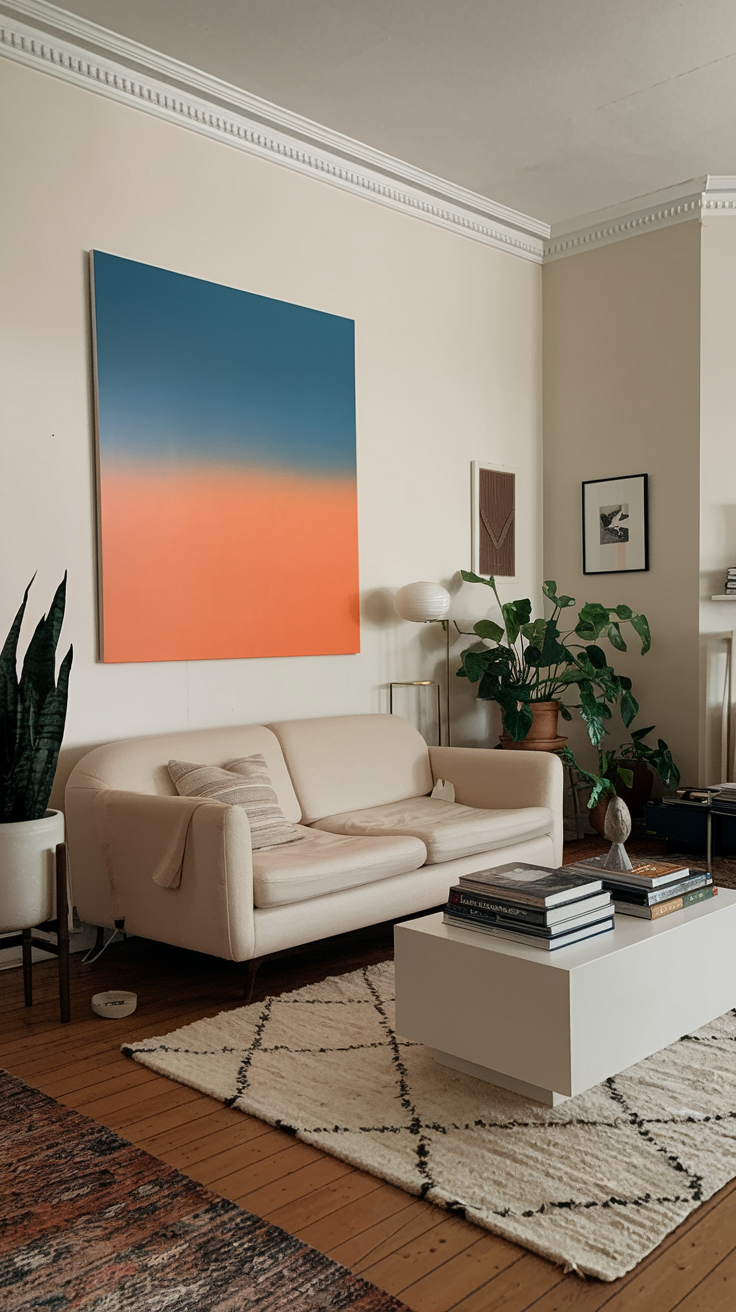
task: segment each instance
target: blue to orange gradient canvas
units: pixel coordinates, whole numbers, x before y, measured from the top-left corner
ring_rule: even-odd
[[[95,251],[92,256],[100,485],[99,519],[103,661],[126,662],[354,653],[359,650],[354,351],[354,321]]]

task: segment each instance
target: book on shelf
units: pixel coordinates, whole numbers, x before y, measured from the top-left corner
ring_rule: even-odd
[[[516,862],[460,877],[458,882],[462,887],[482,892],[491,892],[506,897],[509,901],[540,907],[548,908],[602,891],[601,878],[587,870],[583,871],[576,868],[557,869],[520,862]]]
[[[578,862],[567,869],[583,872],[597,872],[603,881],[614,880],[618,883],[654,888],[686,878],[690,872],[689,867],[656,859],[632,861],[632,869],[628,871],[609,869],[605,864],[606,856],[600,856]]]
[[[712,877],[705,871],[692,873],[687,879],[653,889],[632,886],[628,884],[619,884],[613,879],[605,882],[614,900],[647,906],[656,904],[706,886],[712,883]]]
[[[549,951],[557,950],[612,931],[614,926],[613,916],[566,934],[560,934],[552,938],[542,938],[535,936],[528,931],[523,932],[514,928],[509,929],[486,925],[480,921],[462,918],[446,911],[443,917],[444,923],[453,927],[475,931],[508,941],[512,941],[522,945]]]
[[[651,905],[645,905],[628,902],[622,902],[615,898],[614,903],[615,911],[620,914],[631,915],[652,920],[659,919],[675,912],[703,902],[718,895],[718,887],[711,884],[704,887],[668,900]]]
[[[604,890],[598,893],[579,898],[548,908],[519,903],[507,897],[498,897],[493,893],[481,892],[467,886],[457,885],[450,889],[449,900],[454,903],[482,910],[492,916],[504,917],[511,921],[548,926],[562,922],[582,914],[587,914],[610,905],[610,893]]]
[[[608,893],[580,900],[563,908],[567,914],[564,919],[556,919],[551,923],[540,918],[550,914],[534,910],[538,919],[516,919],[512,916],[492,911],[487,907],[461,898],[463,890],[451,889],[446,908],[447,912],[465,919],[529,933],[534,936],[551,937],[570,931],[611,915],[613,911],[611,897]],[[589,903],[599,904],[590,908]]]
[[[688,798],[684,798],[677,796],[662,797],[659,801],[662,805],[669,806],[675,806],[683,808],[709,808],[711,804],[713,794],[702,797],[693,796]]]

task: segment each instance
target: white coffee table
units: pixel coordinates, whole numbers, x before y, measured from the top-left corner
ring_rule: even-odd
[[[736,891],[721,889],[716,898],[654,921],[619,915],[612,933],[550,953],[474,931],[444,925],[441,912],[395,926],[396,1033],[434,1048],[438,1062],[553,1106],[619,1072],[736,1006]]]

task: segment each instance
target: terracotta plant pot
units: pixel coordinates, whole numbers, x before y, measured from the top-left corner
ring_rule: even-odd
[[[593,807],[588,813],[588,818],[591,825],[600,836],[604,837],[604,828],[606,812],[610,801],[610,797],[606,796]]]
[[[515,743],[503,729],[500,738],[502,747],[509,750],[544,751],[561,751],[567,741],[567,737],[559,737],[558,730],[559,701],[529,703],[533,716],[533,722],[525,739]]]

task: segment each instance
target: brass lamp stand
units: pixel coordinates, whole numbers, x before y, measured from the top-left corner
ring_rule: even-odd
[[[446,743],[443,744],[442,718],[439,713],[440,699],[440,688],[437,684],[439,729],[439,745],[451,745],[450,696],[450,625],[447,616],[449,611],[451,599],[449,592],[439,584],[422,581],[406,585],[397,592],[394,602],[396,613],[403,619],[418,623],[440,623],[445,633],[445,733]],[[430,684],[435,681],[419,680],[410,682],[406,686],[419,686]],[[393,703],[391,685],[389,685],[390,707]]]

